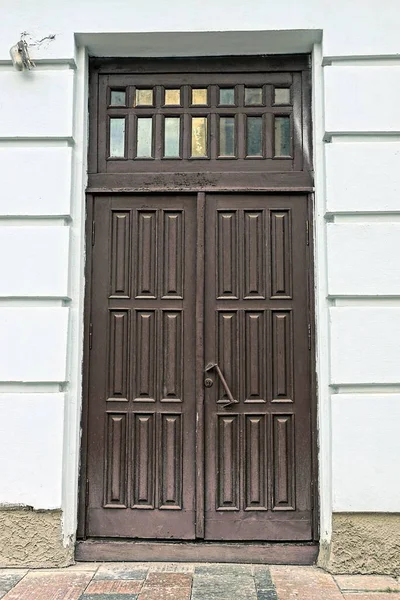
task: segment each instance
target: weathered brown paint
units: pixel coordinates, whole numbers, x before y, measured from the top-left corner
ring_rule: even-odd
[[[85,403],[84,407],[79,536],[151,539],[299,541],[316,539],[316,504],[312,494],[312,469],[316,473],[311,424],[314,419],[313,359],[308,347],[308,328],[312,321],[310,251],[306,237],[306,223],[313,214],[306,194],[312,187],[309,139],[310,112],[307,56],[198,61],[160,61],[102,63],[91,70],[90,165],[88,207],[88,242],[92,242],[92,210],[96,239],[87,265]],[[169,173],[166,160],[141,161],[140,171],[126,160],[122,172],[117,161],[104,161],[104,143],[101,139],[107,85],[153,82],[168,86],[178,80],[228,84],[242,80],[244,71],[250,82],[267,80],[273,72],[273,81],[293,81],[294,109],[301,126],[301,138],[294,138],[294,160],[267,165],[268,160],[225,160],[202,161],[201,170],[193,168],[193,161],[183,160]],[[218,235],[218,219],[222,214],[237,220],[236,240],[230,246],[237,255],[229,273],[219,259],[228,252]],[[206,363],[217,361],[238,404],[223,408],[227,400],[216,381],[218,372],[208,371],[213,387],[204,387]],[[238,338],[232,341],[240,354],[236,367],[228,350],[230,317],[234,320]],[[161,255],[164,242],[173,239],[166,264]],[[171,239],[163,234],[169,218],[175,229]],[[222,319],[224,340],[218,344],[218,318]],[[177,393],[176,364],[182,372],[181,387]],[[144,367],[140,357],[153,350],[153,354]],[[175,376],[165,370],[173,358]],[[163,331],[169,336],[167,345],[161,337]],[[226,294],[225,284],[236,289]],[[218,281],[218,268],[226,280]],[[262,262],[256,269],[252,257]],[[80,555],[89,557],[81,545]],[[171,558],[178,555],[171,545]],[[144,344],[145,354],[136,350]],[[171,256],[176,261],[171,273]],[[140,234],[144,251],[140,254]],[[181,236],[181,252],[176,240]],[[92,328],[89,350],[89,324]]]
[[[206,433],[206,495],[205,540],[312,540],[311,482],[310,379],[308,356],[308,332],[306,244],[307,198],[266,195],[221,195],[208,195],[206,204],[205,317],[205,363],[217,362],[237,403],[226,406],[227,394],[214,374],[215,384],[206,389],[205,413]]]

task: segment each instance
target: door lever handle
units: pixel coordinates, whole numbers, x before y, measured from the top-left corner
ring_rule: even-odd
[[[206,373],[211,370],[215,369],[220,379],[222,385],[228,397],[229,401],[220,406],[223,408],[227,408],[239,402],[235,400],[230,389],[228,384],[218,364],[212,362],[207,364],[205,368]]]

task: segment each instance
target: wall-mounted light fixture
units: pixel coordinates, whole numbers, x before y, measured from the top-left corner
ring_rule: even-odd
[[[25,70],[31,70],[35,65],[29,55],[28,45],[26,41],[22,39],[10,49],[10,54],[15,68],[20,71]]]

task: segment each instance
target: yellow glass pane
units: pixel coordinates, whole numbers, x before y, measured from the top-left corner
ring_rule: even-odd
[[[207,105],[207,88],[201,88],[197,89],[193,88],[192,91],[192,105]]]
[[[153,104],[153,89],[136,89],[135,100],[135,106],[152,106]]]
[[[165,105],[168,106],[175,106],[180,105],[181,100],[180,99],[180,89],[166,89],[165,92]]]
[[[192,157],[207,157],[207,117],[192,117],[192,124],[191,147],[191,153]]]

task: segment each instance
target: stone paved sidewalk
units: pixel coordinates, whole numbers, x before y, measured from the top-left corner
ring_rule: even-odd
[[[7,600],[200,600],[400,600],[400,579],[384,576],[333,576],[315,567],[271,566],[251,565],[160,563],[81,563],[65,569],[42,570],[0,569],[0,598]]]

